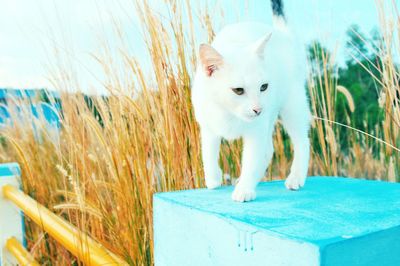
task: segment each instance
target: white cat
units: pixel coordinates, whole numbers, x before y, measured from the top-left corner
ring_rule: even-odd
[[[222,182],[222,173],[218,163],[219,149],[222,138],[230,140],[242,137],[244,145],[243,149],[241,175],[232,195],[232,200],[241,202],[253,200],[256,196],[255,189],[258,183],[264,175],[273,153],[272,135],[278,114],[294,145],[294,157],[290,174],[287,178],[285,184],[288,189],[296,190],[304,185],[307,173],[309,160],[309,145],[308,132],[310,124],[310,113],[305,89],[306,79],[304,47],[296,42],[286,25],[281,0],[272,0],[274,19],[273,27],[260,23],[240,23],[225,27],[215,38],[212,45],[202,44],[199,49],[199,63],[192,89],[192,99],[196,117],[201,130],[202,154],[206,184],[209,189],[218,188]]]

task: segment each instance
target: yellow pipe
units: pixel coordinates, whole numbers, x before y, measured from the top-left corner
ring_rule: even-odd
[[[40,266],[34,259],[32,255],[25,249],[15,237],[12,237],[7,240],[5,245],[7,250],[16,258],[20,265],[27,266]]]
[[[4,197],[10,200],[22,210],[25,215],[29,217],[44,230],[84,263],[86,265],[128,265],[127,263],[91,238],[58,216],[53,213],[30,197],[13,186],[9,185],[5,185],[3,188],[3,193]]]

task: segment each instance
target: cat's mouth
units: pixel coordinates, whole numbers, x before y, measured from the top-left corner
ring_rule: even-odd
[[[253,115],[245,114],[247,115],[243,115],[242,118],[244,120],[247,122],[252,122],[256,117],[257,119],[258,115]]]

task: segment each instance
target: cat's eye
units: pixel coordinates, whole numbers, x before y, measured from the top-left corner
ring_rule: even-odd
[[[232,91],[238,95],[243,95],[244,93],[244,89],[242,88],[232,88]]]
[[[268,88],[269,84],[267,83],[266,83],[262,85],[260,89],[261,92],[266,91]]]

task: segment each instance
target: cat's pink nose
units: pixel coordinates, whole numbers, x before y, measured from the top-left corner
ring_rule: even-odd
[[[256,107],[258,108],[253,108],[253,110],[256,115],[260,115],[260,114],[262,110],[262,108],[260,107]]]

